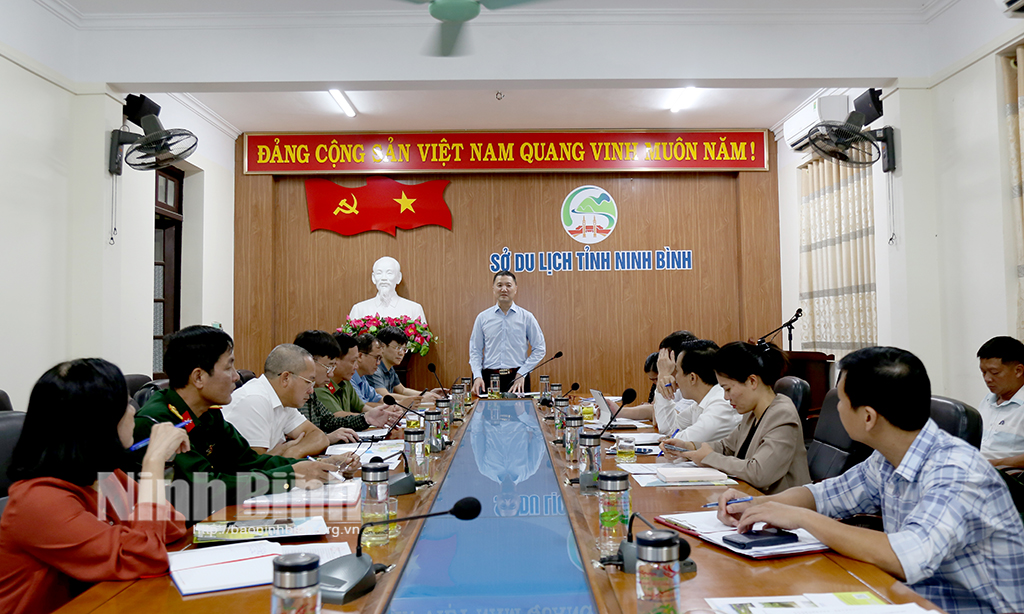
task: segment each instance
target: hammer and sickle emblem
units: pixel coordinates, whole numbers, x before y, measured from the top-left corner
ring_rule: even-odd
[[[338,215],[338,213],[351,214],[358,214],[357,205],[358,207],[358,202],[354,194],[352,194],[353,200],[353,204],[347,203],[347,199],[342,199],[333,213],[334,215]]]

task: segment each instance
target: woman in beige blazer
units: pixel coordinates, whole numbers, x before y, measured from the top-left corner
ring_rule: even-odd
[[[714,357],[714,366],[718,381],[725,393],[725,397],[743,418],[738,427],[729,435],[717,442],[693,442],[669,439],[663,442],[690,450],[686,452],[664,451],[671,457],[682,457],[719,470],[745,482],[767,494],[773,494],[791,487],[811,483],[800,420],[795,406],[788,397],[774,392],[772,387],[781,375],[786,363],[785,353],[774,345],[733,342],[721,348]]]

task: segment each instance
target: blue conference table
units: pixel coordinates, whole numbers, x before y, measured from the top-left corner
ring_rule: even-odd
[[[424,614],[441,610],[470,611],[496,611],[508,609],[589,613],[596,610],[541,427],[531,401],[485,400],[478,403],[432,507],[434,511],[447,509],[464,496],[478,497],[483,509],[477,520],[461,521],[449,516],[431,518],[425,522],[391,600],[389,611],[395,614]]]

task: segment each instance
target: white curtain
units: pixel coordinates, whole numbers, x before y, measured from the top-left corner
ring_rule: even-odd
[[[835,354],[837,359],[855,349],[877,345],[877,310],[874,243],[873,186],[871,166],[847,167],[830,161],[815,159],[800,169],[801,181],[800,305],[804,312],[802,349]]]
[[[1016,335],[1018,339],[1024,338],[1024,199],[1022,199],[1022,167],[1021,144],[1024,139],[1024,127],[1020,120],[1020,109],[1024,104],[1024,46],[1018,46],[1015,56],[1003,58],[1003,67],[1005,88],[1005,127],[1008,138],[1012,205],[1014,217],[1015,255],[1017,287],[1016,292]]]

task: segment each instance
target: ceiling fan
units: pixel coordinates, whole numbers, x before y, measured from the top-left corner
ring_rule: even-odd
[[[540,1],[538,0],[403,0],[407,2],[417,4],[427,4],[430,15],[441,22],[439,27],[438,42],[436,54],[442,56],[449,56],[454,53],[464,23],[475,18],[480,14],[481,6],[491,10],[497,10],[521,4]]]

